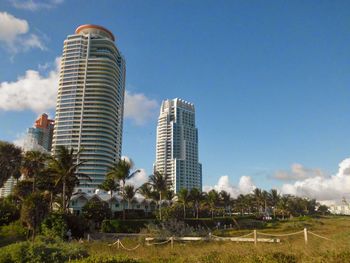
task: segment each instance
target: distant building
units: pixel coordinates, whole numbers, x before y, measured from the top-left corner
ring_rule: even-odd
[[[125,200],[117,194],[115,194],[111,197],[109,193],[102,191],[97,190],[96,193],[91,194],[87,194],[82,192],[78,192],[71,197],[70,202],[69,208],[72,213],[76,215],[81,214],[83,208],[89,200],[94,199],[108,203],[111,209],[113,216],[117,216],[119,214],[123,212],[123,206],[126,210],[130,210],[142,212],[147,216],[152,214],[156,210],[157,206],[156,202],[153,200],[147,199],[140,197],[135,197],[130,203],[130,208],[129,206],[129,202]],[[169,201],[163,201],[166,203]]]
[[[33,151],[50,152],[52,143],[53,131],[54,125],[54,121],[48,118],[48,116],[46,113],[42,113],[36,120],[33,127],[29,128],[25,137],[24,138],[22,148],[24,152],[29,151]],[[0,197],[5,197],[11,194],[16,183],[16,179],[12,177],[7,180],[2,188],[0,188]]]
[[[329,208],[329,210],[331,214],[342,215],[350,215],[350,208],[349,204],[343,204],[341,205],[331,205]]]
[[[38,150],[36,146],[41,146],[44,150],[50,152],[51,150],[53,134],[54,124],[54,120],[48,119],[48,115],[44,113],[35,121],[34,127],[28,129],[28,135],[24,146],[25,150]]]
[[[202,189],[202,167],[198,160],[198,131],[195,124],[195,109],[193,104],[177,98],[176,99],[163,101],[161,106],[157,129],[156,156],[156,160],[154,166],[154,170],[159,172],[167,176],[170,189],[177,193],[183,188],[190,189],[195,188]]]
[[[1,189],[0,187],[0,198],[2,198],[6,197],[11,194],[15,185],[16,181],[16,179],[12,177],[10,177],[5,183]]]
[[[89,176],[91,181],[85,177],[78,178],[80,183],[76,190],[91,193],[105,180],[106,173],[121,156],[125,82],[125,74],[126,70],[125,61],[115,43],[115,38],[112,32],[101,26],[87,24],[80,26],[75,30],[75,34],[68,35],[64,42],[58,89],[52,152],[54,155],[59,146],[71,148],[76,152],[83,150],[79,157],[79,161],[85,162],[78,168],[78,172]]]

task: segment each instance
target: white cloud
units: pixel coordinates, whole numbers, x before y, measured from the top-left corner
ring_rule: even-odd
[[[10,0],[11,3],[13,7],[20,9],[28,10],[32,11],[36,11],[42,9],[49,9],[53,8],[62,3],[63,3],[63,0]]]
[[[35,70],[27,70],[24,76],[20,76],[15,82],[4,82],[0,83],[0,110],[11,111],[16,111],[31,110],[37,113],[47,112],[49,109],[53,109],[55,106],[58,87],[59,67],[59,57],[56,60],[56,67],[49,72],[48,76],[44,76]]]
[[[37,113],[47,112],[49,110],[55,108],[58,85],[60,62],[60,58],[56,58],[55,67],[49,72],[47,76],[42,75],[38,70],[28,69],[23,76],[19,76],[17,80],[12,82],[0,82],[0,110],[9,111],[16,111],[31,110]],[[155,109],[158,108],[158,104],[156,100],[148,98],[148,97],[141,93],[131,93],[126,90],[125,95],[124,118],[133,120],[135,124],[140,125],[144,124],[155,115]],[[50,66],[47,63],[38,67],[40,71],[45,70]]]
[[[124,117],[128,119],[132,119],[137,125],[141,125],[145,124],[148,120],[155,116],[156,109],[160,108],[159,107],[157,101],[153,99],[150,99],[143,94],[141,93],[132,93],[128,91],[125,92]]]
[[[16,53],[20,51],[25,51],[31,48],[38,48],[42,50],[46,49],[45,45],[44,45],[39,37],[33,33],[29,33],[29,26],[27,21],[22,19],[17,18],[14,16],[6,12],[0,12],[0,42],[2,42],[8,51],[12,53]]]
[[[281,170],[277,171],[273,176],[274,179],[283,180],[283,181],[294,180],[301,180],[309,178],[318,177],[324,177],[325,173],[320,169],[316,168],[307,168],[300,164],[296,163],[291,165],[291,171],[287,171]]]
[[[282,193],[308,197],[317,199],[319,201],[336,201],[341,199],[344,195],[348,196],[350,193],[350,158],[349,158],[342,161],[339,165],[339,169],[337,174],[329,177],[319,176],[302,180],[299,180],[292,184],[284,184],[282,187]]]
[[[249,176],[242,176],[240,179],[238,186],[241,194],[247,194],[252,192],[256,187],[251,177]]]
[[[148,177],[147,173],[145,169],[140,169],[140,172],[136,173],[131,179],[127,180],[126,184],[134,185],[136,189],[137,188],[140,187],[140,186],[148,181]]]
[[[252,181],[251,177],[247,176],[242,176],[239,181],[238,186],[235,186],[231,184],[229,180],[229,176],[225,175],[220,177],[217,184],[213,186],[205,186],[203,187],[206,192],[210,191],[210,190],[214,189],[220,192],[222,190],[226,191],[231,194],[232,197],[236,197],[240,194],[247,194],[253,191],[256,187],[253,181]]]

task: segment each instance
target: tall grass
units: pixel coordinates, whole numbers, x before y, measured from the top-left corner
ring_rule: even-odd
[[[327,237],[335,241],[328,241],[309,235],[309,242],[305,246],[303,234],[281,238],[281,243],[259,243],[255,247],[253,243],[239,243],[228,241],[220,241],[181,243],[175,242],[173,250],[169,244],[158,246],[149,246],[143,245],[134,251],[125,251],[114,246],[110,246],[105,242],[97,242],[84,244],[90,255],[101,258],[106,257],[122,256],[140,262],[172,262],[176,263],[207,262],[240,262],[244,263],[253,262],[319,262],[350,262],[350,218],[344,217],[330,217],[317,219],[307,218],[302,220],[296,219],[281,223],[264,230],[259,230],[268,233],[287,233],[302,230],[305,226],[312,231]],[[143,240],[129,239],[123,239],[122,242],[127,247],[133,247]],[[226,231],[226,233],[218,232],[221,234],[237,236],[243,233],[243,231]]]

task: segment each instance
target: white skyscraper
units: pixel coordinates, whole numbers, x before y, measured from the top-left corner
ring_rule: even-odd
[[[158,118],[157,134],[156,157],[156,161],[154,165],[154,170],[167,175],[169,187],[177,194],[183,188],[191,189],[196,188],[202,190],[202,167],[198,160],[198,131],[195,125],[195,110],[193,104],[180,99],[174,99],[172,100],[166,100],[162,102],[159,119]]]
[[[104,180],[107,172],[114,162],[120,159],[121,154],[124,98],[125,84],[125,61],[115,44],[115,37],[108,29],[95,25],[82,25],[77,28],[74,34],[68,36],[64,43],[58,91],[52,151],[54,154],[58,146],[72,147],[75,151],[84,150],[80,155],[80,161],[84,161],[78,172],[88,175],[92,181],[81,178],[79,188],[86,192],[91,192],[99,186]]]

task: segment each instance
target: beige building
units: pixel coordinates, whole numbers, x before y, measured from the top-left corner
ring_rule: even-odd
[[[58,90],[52,152],[54,155],[59,145],[72,148],[76,151],[83,150],[79,159],[85,163],[77,171],[91,177],[91,182],[81,177],[78,189],[91,194],[104,180],[107,172],[115,161],[120,159],[121,155],[122,141],[123,115],[125,84],[125,60],[116,46],[114,35],[106,28],[94,25],[82,25],[76,29],[75,34],[69,35],[64,42]]]

